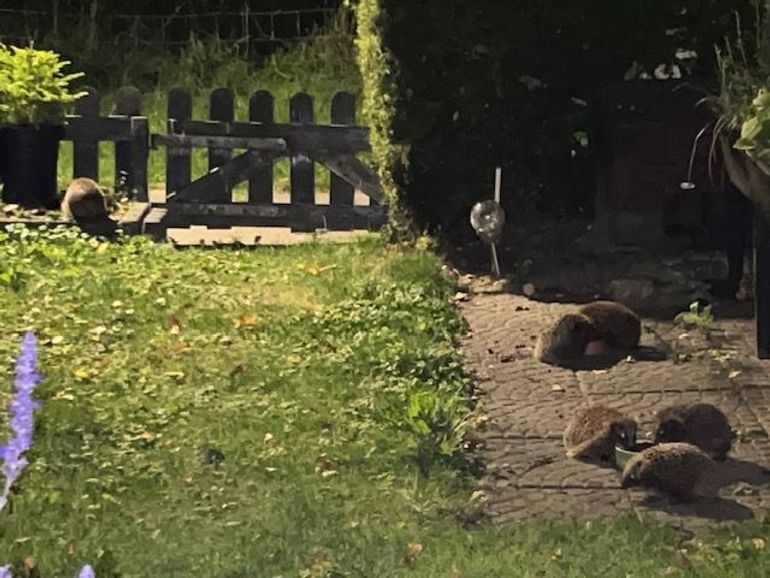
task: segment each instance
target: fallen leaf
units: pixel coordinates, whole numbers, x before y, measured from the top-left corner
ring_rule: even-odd
[[[248,366],[244,364],[238,364],[229,372],[229,376],[231,379],[238,375],[245,373],[248,368]]]
[[[765,549],[767,544],[765,539],[761,538],[756,538],[752,540],[752,542],[756,550],[763,550]]]
[[[326,571],[333,565],[328,555],[324,552],[319,552],[315,554],[313,559],[310,564],[306,569],[310,577],[313,577],[326,575]]]
[[[175,334],[179,334],[181,330],[181,325],[178,319],[174,316],[170,316],[168,320],[168,324],[170,329],[170,333]]]
[[[552,386],[551,390],[555,392],[561,392],[565,391],[563,387],[557,384],[556,384]]]
[[[322,453],[318,458],[316,463],[315,472],[321,475],[325,479],[335,475],[338,473],[338,465],[336,461],[330,458],[325,454]]]
[[[404,562],[406,566],[410,569],[414,569],[418,558],[422,551],[423,547],[421,543],[414,541],[408,544],[407,553],[404,558]]]
[[[734,379],[740,375],[741,375],[742,371],[740,370],[732,370],[728,375],[728,379]]]
[[[169,350],[172,355],[180,355],[188,352],[192,350],[191,346],[187,341],[181,340],[175,343],[174,343],[169,346]]]
[[[60,390],[54,395],[53,399],[60,399],[62,400],[71,401],[75,399],[74,395],[66,390]],[[87,371],[85,377],[89,377]],[[77,373],[76,376],[77,378]]]
[[[258,319],[256,315],[245,315],[235,320],[234,319],[234,324],[237,329],[254,327],[258,324]]]
[[[319,268],[315,267],[308,267],[307,272],[314,276],[318,276],[323,273],[329,270],[335,269],[338,266],[335,264]]]
[[[82,381],[88,379],[90,373],[88,369],[80,368],[76,368],[73,372],[74,375],[77,380]]]

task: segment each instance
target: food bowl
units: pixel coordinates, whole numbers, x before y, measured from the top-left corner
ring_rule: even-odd
[[[618,469],[622,471],[625,465],[630,458],[635,455],[654,445],[651,441],[639,441],[630,449],[626,449],[619,446],[615,446],[615,462]]]

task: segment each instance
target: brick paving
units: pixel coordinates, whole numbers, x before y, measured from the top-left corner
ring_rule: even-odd
[[[752,357],[752,321],[745,319],[717,320],[712,331],[685,331],[670,321],[643,319],[648,330],[643,331],[642,345],[660,350],[664,342],[676,353],[665,359],[642,361],[623,360],[606,369],[573,371],[543,364],[531,357],[536,336],[559,315],[577,309],[577,305],[538,302],[513,294],[475,294],[460,306],[470,329],[461,347],[467,364],[476,377],[480,410],[487,418],[478,435],[487,472],[482,484],[493,521],[532,519],[588,519],[635,511],[636,515],[695,525],[704,521],[732,521],[763,517],[770,506],[770,476],[763,470],[770,467],[770,363]],[[703,500],[691,505],[676,504],[661,495],[640,489],[622,490],[617,471],[565,458],[560,436],[573,412],[582,405],[602,403],[617,408],[636,418],[643,434],[650,431],[655,412],[669,404],[702,400],[722,408],[740,434],[729,459],[718,467],[722,487],[717,500]]]

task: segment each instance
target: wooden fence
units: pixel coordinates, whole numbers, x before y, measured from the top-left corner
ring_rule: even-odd
[[[374,172],[355,156],[369,150],[368,128],[355,125],[355,98],[347,92],[339,92],[332,98],[331,125],[315,125],[312,97],[300,92],[290,99],[290,123],[275,123],[273,95],[266,91],[257,91],[250,97],[248,120],[236,121],[233,91],[225,88],[216,89],[210,94],[209,120],[192,119],[192,95],[184,89],[171,89],[169,96],[166,133],[150,134],[148,118],[141,115],[141,94],[130,86],[118,91],[114,113],[108,116],[100,116],[98,93],[93,92],[78,102],[73,116],[67,116],[66,138],[74,143],[73,176],[99,177],[99,141],[115,141],[115,175],[123,175],[126,187],[139,204],[135,215],[138,230],[162,238],[168,229],[200,225],[212,227],[253,226],[275,226],[307,231],[318,229],[343,230],[381,227],[386,219],[381,190]],[[166,202],[152,202],[148,190],[148,163],[150,147],[166,150]],[[283,156],[290,159],[290,203],[274,203],[274,163]],[[330,169],[330,203],[326,205],[315,202],[315,162]],[[193,148],[205,148],[208,155],[209,173],[196,180],[191,177]],[[237,183],[248,181],[247,202],[234,202],[232,192]],[[354,205],[354,189],[358,189],[370,198],[370,206]]]

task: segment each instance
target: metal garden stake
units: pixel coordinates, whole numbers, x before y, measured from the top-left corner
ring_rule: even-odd
[[[494,199],[479,202],[474,205],[470,214],[470,224],[483,242],[490,245],[492,258],[492,272],[497,277],[501,276],[500,266],[495,245],[500,241],[505,220],[505,212],[500,203],[501,167],[496,167]]]

